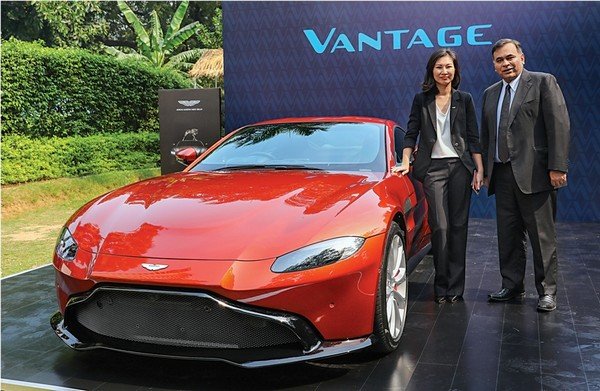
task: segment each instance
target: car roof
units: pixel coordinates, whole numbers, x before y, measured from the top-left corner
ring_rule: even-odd
[[[322,122],[345,122],[349,123],[354,122],[365,122],[372,123],[387,124],[394,121],[379,118],[362,116],[323,116],[319,117],[291,117],[275,119],[270,120],[262,121],[252,124],[252,126],[257,125],[274,124],[297,123]]]

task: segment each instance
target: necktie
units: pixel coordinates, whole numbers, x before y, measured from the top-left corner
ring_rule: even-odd
[[[507,84],[506,87],[501,109],[500,118],[498,129],[498,157],[501,162],[507,162],[509,158],[509,152],[507,142],[507,135],[510,109],[511,89],[509,84]]]

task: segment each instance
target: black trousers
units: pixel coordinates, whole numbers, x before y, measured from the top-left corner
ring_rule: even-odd
[[[445,159],[433,159],[423,182],[425,192],[429,208],[429,215],[428,219],[432,232],[432,249],[435,271],[434,292],[436,296],[445,296],[462,295],[464,291],[465,279],[466,247],[471,190],[472,175],[458,158],[449,158]]]
[[[531,194],[526,194],[521,191],[516,183],[510,163],[495,163],[493,172],[496,200],[497,225],[499,256],[499,262],[503,288],[523,290],[526,264],[526,252],[527,248],[526,239],[528,235],[532,248],[536,288],[539,295],[547,294],[556,295],[556,290],[558,261],[557,257],[555,223],[557,190],[552,190]]]

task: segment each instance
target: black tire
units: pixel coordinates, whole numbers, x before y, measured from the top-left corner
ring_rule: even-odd
[[[386,245],[381,265],[377,293],[374,326],[374,339],[373,351],[377,353],[389,353],[397,348],[405,325],[408,306],[408,281],[404,243],[404,235],[397,222],[392,222],[386,238]]]

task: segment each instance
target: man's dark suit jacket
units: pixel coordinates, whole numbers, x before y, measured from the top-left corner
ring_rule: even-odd
[[[515,179],[521,191],[526,194],[530,194],[553,189],[549,177],[548,170],[567,172],[569,147],[570,127],[569,117],[563,95],[554,76],[544,73],[523,71],[511,106],[507,139],[511,164]],[[496,145],[497,109],[502,86],[502,80],[486,89],[484,93],[481,140],[485,176],[491,178],[488,192],[489,196],[495,193],[495,186],[493,178],[493,170]]]
[[[435,88],[434,90],[417,94],[414,98],[408,124],[408,129],[404,141],[404,147],[410,147],[414,149],[419,136],[419,144],[413,166],[412,176],[419,181],[423,181],[431,162],[431,155],[433,147],[437,139],[436,122]],[[453,89],[450,108],[451,134],[452,144],[460,159],[471,174],[477,169],[470,153],[481,153],[476,116],[472,96],[468,93]]]

